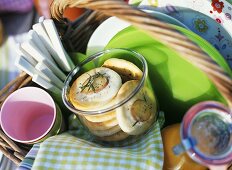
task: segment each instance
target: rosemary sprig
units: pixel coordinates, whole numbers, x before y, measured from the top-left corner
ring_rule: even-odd
[[[138,120],[131,126],[134,127],[139,121]]]
[[[87,74],[89,75],[88,82],[87,83],[82,85],[80,88],[81,88],[81,92],[87,88],[88,88],[88,92],[89,91],[91,90],[95,92],[94,93],[96,92],[95,88],[93,84],[96,79],[100,77],[104,77],[105,73],[103,74],[99,72],[95,73],[97,74],[91,75]]]

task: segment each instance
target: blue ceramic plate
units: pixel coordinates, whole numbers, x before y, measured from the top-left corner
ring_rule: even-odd
[[[214,46],[222,55],[227,61],[229,64],[231,69],[232,67],[232,38],[222,25],[218,23],[213,19],[199,12],[184,8],[178,8],[178,12],[176,11],[169,11],[165,10],[164,12],[168,13],[167,14],[172,16],[177,19],[181,22],[185,24],[188,28],[206,40]]]
[[[189,29],[188,27],[178,20],[173,17],[170,16],[164,13],[157,11],[156,8],[148,6],[140,6],[142,7],[137,7],[140,9],[154,17],[161,21],[171,24],[182,27],[188,29]]]
[[[227,61],[231,69],[232,67],[232,10],[232,6],[229,1],[223,0],[175,0],[177,1],[169,0],[155,0],[157,1],[156,5],[159,7],[159,11],[161,11],[175,18],[181,22],[185,25],[195,33],[199,35],[212,44],[222,55]]]

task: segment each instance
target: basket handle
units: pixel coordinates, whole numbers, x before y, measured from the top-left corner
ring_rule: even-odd
[[[195,44],[185,36],[175,30],[175,28],[168,24],[162,22],[152,17],[144,12],[132,7],[128,5],[124,2],[120,0],[54,0],[51,6],[51,13],[54,18],[61,21],[64,10],[68,7],[73,7],[86,8],[98,11],[108,16],[115,16],[126,21],[139,28],[144,30],[154,37],[175,50],[186,60],[192,64],[197,67],[207,75],[209,79],[213,82],[221,94],[226,100],[229,106],[232,110],[232,80],[219,65],[214,62],[207,54],[202,51],[202,49]]]

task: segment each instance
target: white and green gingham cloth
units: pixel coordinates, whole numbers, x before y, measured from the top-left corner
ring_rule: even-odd
[[[26,158],[22,163],[19,169],[24,170],[31,168],[37,170],[161,170],[163,165],[163,148],[160,130],[160,123],[156,122],[147,133],[137,137],[132,137],[120,142],[109,143],[96,141],[94,137],[81,125],[80,126],[79,121],[75,120],[75,125],[78,126],[78,130],[71,130],[67,133],[51,137],[39,145],[33,147],[38,153],[35,158],[32,148],[31,154],[29,153]]]

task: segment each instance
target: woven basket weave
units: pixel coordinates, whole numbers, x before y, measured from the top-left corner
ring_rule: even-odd
[[[204,72],[215,85],[220,93],[226,100],[228,105],[232,110],[232,79],[226,74],[222,68],[218,65],[205,53],[195,44],[185,36],[178,32],[170,25],[157,20],[146,13],[128,5],[124,2],[119,0],[54,0],[51,6],[51,13],[53,18],[57,20],[56,24],[65,47],[68,52],[76,51],[80,52],[84,52],[88,41],[93,32],[101,22],[110,16],[115,16],[130,23],[140,29],[147,31],[147,33],[154,37],[177,52],[186,60]],[[0,130],[0,151],[17,164],[23,159],[29,148],[21,144],[15,143],[12,141]],[[31,77],[23,72],[18,77],[3,88],[0,92],[0,104],[14,91],[26,85],[31,82]],[[89,9],[80,19],[73,23],[68,22],[61,17],[66,7],[76,7]]]

